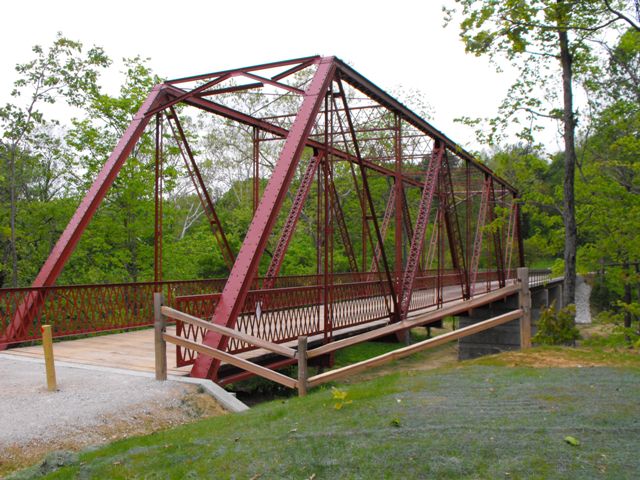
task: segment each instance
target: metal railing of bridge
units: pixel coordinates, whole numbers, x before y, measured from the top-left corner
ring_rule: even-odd
[[[41,325],[51,324],[54,338],[58,338],[129,330],[153,325],[153,292],[162,292],[167,304],[202,318],[210,317],[227,279],[216,278],[200,280],[123,283],[88,285],[8,288],[0,289],[0,344],[6,346],[41,340]],[[308,334],[324,330],[317,322],[322,301],[322,276],[314,275],[278,276],[271,289],[262,289],[264,278],[256,278],[246,301],[243,315],[239,322],[240,327],[261,334],[275,341],[287,341],[303,333]],[[388,313],[384,299],[388,292],[384,283],[374,279],[380,273],[345,273],[333,275],[330,303],[334,309],[334,317],[341,319],[331,327],[338,329],[387,317]],[[417,277],[415,294],[411,304],[412,311],[434,305],[434,291],[437,281],[434,275],[423,274]],[[20,314],[20,308],[29,297],[38,299],[39,308],[26,329],[16,336],[8,337],[7,333],[12,321]],[[286,312],[293,308],[304,313],[305,323],[295,328]],[[442,274],[441,286],[454,285],[459,282],[457,273]],[[496,275],[484,272],[480,274],[488,289]],[[246,347],[239,343],[233,345],[232,349],[239,351]],[[256,319],[256,308],[259,304],[258,314]],[[197,338],[187,334],[187,338]]]

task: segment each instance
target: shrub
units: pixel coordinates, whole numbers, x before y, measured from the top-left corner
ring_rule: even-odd
[[[580,339],[580,334],[575,325],[575,306],[573,304],[563,308],[556,312],[554,301],[547,309],[543,309],[537,326],[537,332],[532,341],[539,344],[548,345],[575,345],[576,340]]]

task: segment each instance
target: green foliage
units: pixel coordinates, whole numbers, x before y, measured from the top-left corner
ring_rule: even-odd
[[[575,324],[575,305],[569,305],[557,311],[556,310],[554,301],[548,308],[542,310],[537,326],[537,334],[532,338],[532,342],[544,345],[575,345],[575,341],[580,338],[580,333]]]
[[[0,177],[0,223],[2,227],[0,238],[0,287],[4,285],[8,276],[12,286],[23,285],[32,266],[29,261],[25,267],[25,257],[33,259],[33,250],[40,250],[42,235],[44,248],[52,246],[47,242],[51,229],[55,227],[50,220],[56,214],[46,215],[44,224],[23,225],[23,218],[30,218],[30,205],[39,211],[42,207],[35,202],[47,203],[72,193],[74,185],[71,167],[64,154],[65,146],[59,137],[57,121],[48,119],[45,114],[46,106],[62,100],[71,108],[85,108],[97,91],[97,80],[102,69],[110,65],[110,60],[99,47],[94,47],[85,52],[81,43],[65,38],[59,33],[48,50],[38,46],[33,47],[34,59],[16,66],[17,77],[11,95],[14,101],[0,108],[0,171],[4,172]]]
[[[500,106],[497,117],[486,120],[465,118],[461,120],[472,126],[481,127],[477,131],[479,138],[493,144],[504,138],[504,131],[508,128],[521,128],[517,135],[519,139],[530,144],[535,144],[535,135],[550,121],[562,120],[562,109],[557,107],[562,101],[562,93],[559,32],[564,31],[575,32],[569,45],[573,75],[578,80],[592,78],[600,72],[591,41],[602,30],[611,29],[616,17],[601,2],[576,2],[548,0],[517,1],[454,0],[458,8],[445,9],[445,24],[459,20],[460,35],[467,51],[477,56],[485,55],[498,64],[502,59],[516,68],[519,74]],[[613,2],[618,8],[622,2]]]
[[[603,334],[595,335],[584,341],[585,345],[591,347],[626,348],[633,347],[637,349],[640,348],[640,333],[638,328],[629,327],[625,327],[625,314],[631,314],[637,321],[640,317],[640,304],[635,302],[630,304],[618,301],[610,309],[599,312],[594,321],[598,324],[603,325],[609,329]]]

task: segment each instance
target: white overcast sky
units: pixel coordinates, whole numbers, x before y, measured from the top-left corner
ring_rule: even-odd
[[[433,125],[464,146],[478,149],[471,129],[454,123],[453,119],[463,115],[472,117],[493,115],[513,78],[513,73],[498,74],[487,59],[465,54],[456,24],[443,29],[442,4],[452,5],[452,0],[339,1],[323,0],[314,2],[299,0],[185,1],[111,0],[102,2],[65,0],[5,1],[2,6],[3,25],[0,32],[0,102],[6,102],[15,76],[14,64],[32,59],[31,47],[35,44],[50,45],[58,31],[88,47],[95,44],[103,47],[113,60],[138,55],[151,58],[151,67],[162,77],[171,78],[315,54],[334,55],[350,63],[355,69],[386,90],[399,88],[419,89],[433,109]],[[117,88],[119,63],[115,63],[111,73],[104,77],[103,84],[110,92]]]

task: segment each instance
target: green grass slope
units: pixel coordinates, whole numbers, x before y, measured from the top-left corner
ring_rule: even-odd
[[[242,414],[214,418],[153,435],[125,440],[71,457],[63,467],[51,470],[53,461],[18,474],[17,478],[206,478],[258,479],[499,478],[593,478],[632,479],[640,477],[638,402],[640,398],[640,370],[636,367],[551,368],[511,367],[472,364],[460,367],[392,374],[355,385],[339,387],[348,394],[345,402],[336,401],[330,390],[313,391],[308,397],[269,402]],[[577,447],[564,441],[570,435],[581,443]]]

